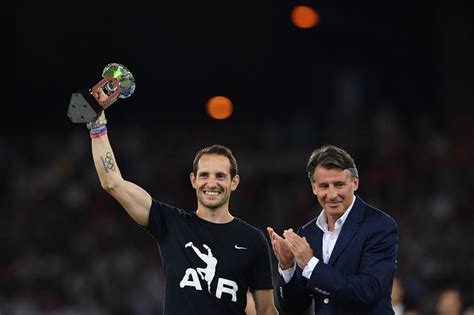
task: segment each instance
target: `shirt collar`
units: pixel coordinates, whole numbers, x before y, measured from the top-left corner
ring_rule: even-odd
[[[326,213],[324,209],[322,209],[316,221],[316,225],[325,233],[330,232],[328,229],[327,221],[327,217]],[[356,197],[354,194],[353,200],[351,204],[347,210],[344,213],[335,223],[335,231],[339,230],[341,229],[349,214],[351,210],[352,209],[356,199]]]

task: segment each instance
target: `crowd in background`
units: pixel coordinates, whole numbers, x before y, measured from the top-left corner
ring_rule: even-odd
[[[458,144],[472,131],[472,127],[457,128],[441,116],[422,112],[411,113],[386,104],[370,109],[366,114],[336,107],[322,119],[305,110],[272,120],[264,116],[220,122],[186,123],[167,121],[166,117],[129,121],[109,116],[109,135],[122,176],[137,183],[160,200],[190,211],[195,210],[195,196],[188,179],[194,155],[201,147],[215,143],[228,145],[239,161],[241,184],[231,198],[231,213],[262,229],[269,225],[280,231],[289,227],[297,228],[321,211],[305,174],[305,165],[311,151],[319,145],[331,143],[341,146],[352,154],[359,168],[360,180],[359,196],[393,216],[398,224],[400,235],[397,276],[403,296],[393,301],[402,304],[405,311],[396,314],[436,314],[442,305],[453,305],[458,315],[474,305],[474,246],[474,221],[472,217],[473,168],[471,147]],[[92,161],[89,136],[84,126],[73,125],[69,130],[40,129],[33,133],[17,132],[0,136],[1,203],[0,314],[26,314],[160,314],[162,309],[164,280],[157,246],[147,232],[133,222],[119,204],[101,189]],[[450,298],[455,302],[441,302]],[[278,275],[275,264],[275,281]]]

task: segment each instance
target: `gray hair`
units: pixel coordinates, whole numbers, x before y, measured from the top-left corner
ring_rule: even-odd
[[[355,163],[352,157],[343,149],[333,145],[325,145],[317,149],[312,152],[309,158],[306,169],[307,171],[308,177],[313,183],[315,180],[314,173],[317,166],[322,166],[328,169],[337,168],[343,170],[348,170],[351,177],[354,178],[358,177],[358,171]]]

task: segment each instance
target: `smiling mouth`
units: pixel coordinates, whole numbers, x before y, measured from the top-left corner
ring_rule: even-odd
[[[207,196],[217,196],[221,194],[221,192],[219,191],[204,191],[204,194]]]

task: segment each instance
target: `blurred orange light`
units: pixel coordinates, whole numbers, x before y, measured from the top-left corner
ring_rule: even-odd
[[[310,28],[314,27],[318,24],[320,20],[320,16],[318,12],[312,8],[307,6],[301,6],[296,6],[293,10],[291,14],[291,19],[294,25],[301,28]]]
[[[208,115],[213,118],[216,119],[225,119],[231,116],[231,115],[233,111],[233,107],[232,103],[230,99],[224,96],[214,96],[208,100],[206,107]]]

